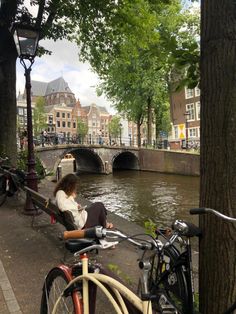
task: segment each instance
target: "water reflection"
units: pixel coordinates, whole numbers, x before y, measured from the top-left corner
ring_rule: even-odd
[[[127,171],[120,171],[108,176],[103,175],[89,174],[80,175],[81,189],[82,196],[92,201],[102,201],[109,210],[129,220],[137,223],[141,225],[150,218],[157,223],[164,226],[169,225],[176,218],[186,219],[196,223],[196,217],[190,216],[188,212],[189,208],[198,207],[199,191],[199,178],[197,177],[162,174],[151,172]]]

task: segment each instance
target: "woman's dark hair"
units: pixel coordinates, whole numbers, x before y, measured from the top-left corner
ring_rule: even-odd
[[[76,191],[78,183],[78,178],[76,175],[72,174],[68,174],[62,178],[58,183],[55,188],[54,193],[54,195],[55,197],[58,190],[62,190],[69,196],[75,191]]]

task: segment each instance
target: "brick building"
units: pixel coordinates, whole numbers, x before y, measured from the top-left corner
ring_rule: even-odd
[[[171,116],[172,126],[172,130],[169,139],[170,147],[173,149],[177,149],[186,148],[186,141],[187,143],[187,147],[198,146],[200,143],[200,89],[197,87],[193,89],[185,88],[180,91],[172,93],[170,99]]]

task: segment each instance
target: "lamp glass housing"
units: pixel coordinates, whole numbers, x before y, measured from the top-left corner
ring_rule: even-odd
[[[16,25],[15,27],[14,34],[14,39],[19,58],[28,59],[35,57],[36,52],[38,44],[39,36],[39,32],[36,30],[32,28],[28,28],[25,26]]]

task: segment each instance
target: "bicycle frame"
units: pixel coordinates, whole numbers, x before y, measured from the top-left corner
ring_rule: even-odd
[[[152,314],[152,308],[151,301],[143,301],[130,290],[121,283],[115,279],[103,274],[93,273],[88,273],[88,255],[86,253],[79,255],[82,263],[82,275],[78,276],[73,279],[67,267],[61,266],[61,267],[68,277],[69,283],[65,289],[66,290],[77,282],[82,280],[83,292],[83,309],[81,308],[78,295],[75,297],[76,292],[73,292],[73,296],[75,307],[75,314],[89,314],[89,290],[88,281],[92,282],[103,291],[107,298],[111,303],[115,310],[119,314],[129,314],[127,307],[124,301],[124,299],[128,300],[138,310],[144,314]],[[52,314],[55,314],[58,306],[63,296],[61,295],[56,302],[53,309]],[[105,286],[105,285],[109,287],[116,297],[114,298],[109,290]]]

